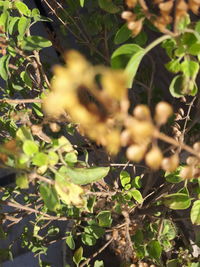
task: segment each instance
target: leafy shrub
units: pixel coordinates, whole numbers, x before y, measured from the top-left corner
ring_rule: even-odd
[[[191,12],[198,14],[200,4],[196,1],[152,1],[151,5],[144,1],[126,0],[127,7],[121,1],[100,0],[96,1],[67,1],[67,7],[59,1],[44,1],[59,23],[60,34],[73,36],[80,51],[70,50],[60,56],[65,63],[54,67],[52,73],[41,57],[44,49],[52,46],[61,53],[66,46],[50,35],[51,41],[41,36],[32,35],[32,26],[40,21],[49,23],[50,19],[41,16],[38,9],[30,10],[23,1],[0,1],[0,43],[1,47],[0,74],[4,82],[1,91],[1,141],[0,152],[1,168],[8,168],[16,173],[16,184],[1,188],[1,205],[12,207],[13,212],[1,211],[2,224],[0,228],[1,238],[6,239],[12,225],[22,222],[24,217],[34,213],[34,218],[25,228],[20,238],[21,246],[33,252],[38,258],[39,266],[51,266],[40,257],[46,253],[50,243],[55,242],[60,238],[65,240],[68,248],[73,251],[73,261],[76,266],[104,266],[106,259],[95,260],[108,245],[121,260],[119,266],[199,266],[198,258],[185,240],[190,238],[181,231],[178,221],[191,228],[200,225],[200,185],[199,181],[200,142],[194,138],[199,129],[198,115],[190,123],[192,109],[198,111],[198,81],[200,54],[200,22],[192,20]],[[184,106],[178,108],[166,102],[161,88],[158,96],[155,95],[153,84],[155,66],[148,69],[150,76],[142,69],[143,61],[152,49],[161,46],[169,61],[165,65],[166,71],[175,74],[168,88],[173,102]],[[148,90],[145,94],[139,93],[142,103],[133,104],[129,91],[135,90],[136,85]],[[72,222],[72,227],[64,233],[52,223],[55,221]],[[1,261],[11,258],[13,243],[6,249],[1,249],[0,257]],[[98,247],[94,254],[87,256],[87,247]],[[199,245],[199,235],[196,231],[194,244]],[[152,31],[158,37],[150,42]],[[182,159],[182,150],[187,153],[186,160]]]

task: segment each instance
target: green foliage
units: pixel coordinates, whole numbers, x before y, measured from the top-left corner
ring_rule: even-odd
[[[156,29],[145,19],[142,31],[136,36],[132,36],[132,32],[121,18],[121,13],[125,8],[122,0],[74,0],[68,0],[52,9],[58,20],[56,27],[59,33],[54,39],[54,32],[47,38],[32,34],[32,26],[39,22],[55,22],[40,15],[40,11],[36,7],[32,10],[22,1],[0,1],[0,34],[1,42],[0,75],[3,80],[0,105],[1,114],[0,123],[0,133],[1,137],[0,154],[1,167],[5,167],[16,173],[15,184],[1,188],[2,198],[2,205],[10,205],[13,209],[11,216],[2,209],[1,216],[0,239],[8,241],[7,223],[17,224],[30,213],[34,214],[25,227],[22,234],[16,238],[20,240],[22,247],[31,251],[38,257],[39,266],[51,266],[51,264],[43,261],[41,256],[46,254],[50,243],[62,238],[73,254],[73,261],[76,266],[83,266],[105,267],[104,259],[96,260],[91,265],[92,255],[86,257],[89,247],[98,246],[97,255],[101,257],[99,245],[104,249],[111,241],[111,248],[121,244],[120,249],[124,255],[123,261],[126,267],[143,261],[160,266],[187,266],[196,267],[200,265],[182,241],[183,237],[173,212],[177,210],[190,215],[187,219],[191,224],[200,225],[200,182],[197,175],[188,180],[181,179],[182,162],[174,172],[151,172],[143,162],[139,164],[127,162],[123,149],[116,158],[109,155],[98,146],[86,138],[82,140],[77,133],[80,125],[69,122],[68,114],[64,114],[61,118],[50,118],[43,112],[43,103],[51,87],[50,80],[54,81],[51,67],[42,57],[45,48],[55,47],[59,52],[71,48],[71,42],[95,64],[110,65],[112,69],[124,70],[128,78],[127,87],[139,89],[134,91],[134,100],[129,106],[129,115],[137,102],[148,103],[152,113],[159,99],[164,100],[165,95],[162,88],[156,88],[157,63],[149,52],[160,45],[168,58],[165,68],[174,75],[170,82],[169,91],[174,98],[190,97],[193,101],[198,92],[198,83],[200,52],[200,22],[190,21],[189,16],[183,17],[176,26],[178,31],[176,35],[163,35],[152,40],[151,31]],[[172,147],[177,152],[185,147],[181,140],[193,142],[193,133],[199,133],[199,124],[187,132],[190,114],[185,113],[180,119],[184,126],[183,135],[178,142],[179,148]],[[110,113],[110,104],[90,92],[90,88],[85,89],[94,102],[85,102],[88,111],[92,110],[97,116],[100,109],[105,109],[105,113]],[[5,249],[0,249],[0,261],[4,261],[12,258],[13,242]],[[54,225],[54,221],[72,222],[72,227],[62,233],[60,227]],[[134,9],[137,19],[145,17],[138,4]],[[113,107],[117,110],[128,108],[126,101],[122,105],[118,103]],[[152,67],[143,65],[143,58],[148,60],[150,54]],[[90,70],[86,70],[83,76],[90,82]],[[120,129],[124,131],[120,115],[117,122]],[[171,128],[167,126],[163,131],[171,135]],[[171,147],[163,146],[163,151],[172,151]],[[129,248],[133,248],[134,259],[129,254]],[[97,70],[96,77],[98,83],[101,79]],[[199,245],[198,235],[194,244]],[[104,111],[100,122],[104,123]],[[128,117],[126,124],[132,124]],[[155,125],[158,132],[161,125]],[[153,145],[157,142],[155,133]],[[174,125],[173,117],[169,123]],[[51,125],[56,124],[56,131]],[[176,260],[169,255],[177,256]],[[75,77],[78,82],[81,77]],[[78,100],[82,102],[82,95]],[[181,249],[179,243],[185,247]],[[105,136],[100,137],[103,141]],[[68,38],[65,43],[64,38]]]

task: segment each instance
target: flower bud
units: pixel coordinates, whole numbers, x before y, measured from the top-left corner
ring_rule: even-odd
[[[195,156],[192,156],[188,157],[186,161],[187,165],[191,165],[189,166],[193,165],[197,165],[199,161],[198,158],[194,157]]]
[[[150,120],[151,117],[149,108],[145,105],[137,105],[134,110],[133,112],[133,116],[134,115],[136,119],[141,120]]]
[[[130,132],[134,141],[135,142],[139,144],[143,143],[147,143],[152,136],[153,136],[154,128],[153,124],[151,122],[147,121],[141,121],[134,119],[133,118],[131,125],[128,125]]]
[[[50,128],[52,131],[53,132],[59,132],[61,128],[60,125],[54,122],[55,123],[50,123]]]
[[[128,159],[136,162],[140,162],[143,158],[146,151],[146,147],[144,146],[135,145],[131,145],[130,148],[129,146],[126,152],[126,155]]]
[[[124,11],[123,13],[122,11],[121,18],[126,20],[129,21],[134,19],[134,14],[130,11]]]
[[[146,155],[145,160],[146,164],[152,169],[154,170],[158,170],[161,164],[163,157],[161,150],[157,147],[153,147]]]
[[[176,154],[172,155],[172,156],[168,158],[164,158],[162,161],[162,164],[161,165],[163,170],[168,171],[166,172],[171,172],[175,171],[179,164],[179,158],[177,154]]]
[[[200,142],[196,142],[195,144],[194,142],[193,148],[196,152],[200,152]]]
[[[159,102],[156,106],[155,111],[155,120],[157,124],[161,125],[166,123],[169,117],[173,114],[173,110],[171,106],[171,105],[166,102],[162,101],[163,102]]]
[[[126,146],[131,142],[131,135],[129,131],[128,130],[124,130],[121,134],[120,138],[121,140],[121,146],[125,147]]]
[[[185,166],[185,168],[184,166],[180,172],[180,177],[183,179],[192,179],[193,177],[193,167],[189,166]]]

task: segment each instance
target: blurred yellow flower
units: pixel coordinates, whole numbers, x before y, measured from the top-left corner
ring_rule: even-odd
[[[52,81],[52,91],[44,101],[43,107],[47,115],[51,116],[58,117],[65,112],[69,115],[72,121],[81,125],[81,131],[100,144],[105,146],[110,153],[115,154],[119,151],[120,145],[120,135],[122,124],[120,126],[120,121],[123,117],[122,113],[127,112],[128,107],[126,81],[125,75],[122,71],[114,70],[101,66],[93,66],[81,55],[75,51],[70,51],[65,55],[66,67],[56,66],[54,70],[55,77]],[[110,124],[110,117],[114,122]],[[117,122],[118,127],[115,126]]]

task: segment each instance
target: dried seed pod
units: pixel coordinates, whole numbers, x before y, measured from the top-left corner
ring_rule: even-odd
[[[51,132],[59,132],[61,128],[60,125],[54,122],[55,123],[50,123],[50,125],[49,125],[51,130],[53,131]]]
[[[194,157],[195,156],[191,156],[189,157],[188,157],[186,161],[187,165],[191,165],[189,166],[193,165],[193,166],[198,164],[199,161],[198,158]]]
[[[137,105],[134,110],[133,112],[133,116],[134,115],[136,119],[141,120],[150,120],[151,117],[149,108],[147,107],[149,106],[143,105]]]
[[[160,168],[162,160],[163,160],[163,156],[161,150],[157,147],[153,147],[146,155],[145,160],[146,164],[152,169],[154,170],[158,170]]]
[[[166,123],[169,117],[173,114],[173,110],[171,106],[171,105],[166,102],[162,101],[163,102],[159,102],[156,106],[155,111],[155,120],[158,125],[161,125]]]
[[[166,172],[171,172],[175,171],[179,164],[179,158],[177,154],[176,154],[172,155],[172,156],[168,158],[164,158],[162,161],[162,164],[161,165],[163,170],[168,171]]]
[[[136,162],[140,162],[144,157],[145,151],[146,153],[146,147],[144,146],[136,145],[132,145],[129,147],[128,148],[126,152],[126,155],[128,159]]]
[[[180,177],[183,179],[192,179],[193,177],[193,167],[189,166],[185,166],[185,168],[184,166],[180,172]]]
[[[196,142],[195,144],[194,142],[193,148],[196,152],[200,152],[200,142]]]

